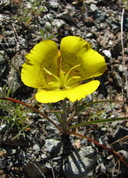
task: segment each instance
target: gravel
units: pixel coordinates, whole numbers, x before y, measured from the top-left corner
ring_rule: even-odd
[[[25,59],[24,55],[29,52],[32,47],[40,41],[48,38],[54,40],[59,44],[62,38],[69,35],[79,36],[85,39],[92,44],[93,48],[103,55],[107,63],[107,69],[104,75],[98,78],[101,83],[100,87],[93,95],[89,95],[83,102],[83,107],[86,101],[91,102],[95,97],[101,100],[127,100],[127,93],[128,89],[126,85],[127,78],[125,73],[127,69],[128,55],[127,41],[128,23],[128,11],[125,6],[123,25],[123,34],[124,56],[122,56],[121,33],[121,23],[123,4],[121,0],[98,0],[89,0],[85,1],[77,0],[44,0],[36,2],[33,0],[28,1],[9,1],[6,3],[0,3],[0,23],[1,27],[0,44],[0,52],[11,62],[9,62],[0,54],[0,95],[5,97],[5,92],[4,84],[8,88],[12,90],[12,96],[27,103],[32,103],[37,108],[44,112],[57,123],[53,114],[49,113],[49,109],[46,105],[38,104],[35,100],[30,102],[29,98],[33,96],[34,90],[22,84],[18,70],[20,71]],[[3,178],[9,177],[26,178],[75,178],[90,178],[94,177],[101,178],[114,177],[123,178],[128,177],[128,172],[127,167],[108,151],[83,138],[83,139],[72,135],[64,139],[56,128],[42,117],[29,111],[27,116],[25,108],[22,108],[27,119],[28,127],[20,136],[14,139],[19,132],[17,128],[9,125],[11,122],[7,119],[8,111],[12,114],[12,110],[7,107],[5,111],[5,102],[0,101],[3,108],[0,108],[1,115],[0,134],[0,168],[1,166],[0,175]],[[87,136],[104,145],[111,148],[123,156],[128,160],[128,137],[128,121],[119,121],[121,122],[106,123],[99,125],[97,124],[80,127],[77,132]],[[73,117],[73,124],[86,121],[90,116],[89,112],[93,112],[92,120],[101,117],[105,119],[108,118],[128,116],[128,111],[127,104],[115,103],[100,103],[93,107],[89,107],[89,111],[85,110],[81,113]],[[56,110],[60,109],[60,102],[53,106]],[[125,66],[123,63],[123,57],[125,61]],[[12,65],[16,67],[15,69]]]

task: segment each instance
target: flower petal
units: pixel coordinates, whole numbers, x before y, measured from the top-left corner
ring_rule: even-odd
[[[66,90],[55,90],[51,91],[41,90],[41,89],[37,92],[36,97],[37,101],[41,102],[42,103],[52,103],[57,102],[66,98],[67,98],[72,102],[77,101],[75,100],[79,100],[86,97],[88,95],[94,92],[98,87],[100,83],[98,80],[94,80],[94,81],[89,82],[85,84],[79,86],[72,89]]]
[[[90,78],[96,77],[102,75],[106,69],[106,65],[105,60],[100,54],[92,49],[90,44],[83,39],[79,37],[73,36],[68,36],[64,38],[63,38],[60,45],[60,50],[62,58],[62,66],[64,71],[66,72],[68,72],[72,67],[77,65],[80,64],[80,67],[75,70],[73,74],[73,75],[77,75],[79,74],[82,78],[80,79],[84,80]],[[66,68],[66,71],[65,70]]]
[[[26,85],[35,88],[48,88],[48,84],[47,83],[51,81],[53,82],[55,80],[52,80],[52,76],[50,76],[42,69],[45,68],[55,75],[58,75],[58,57],[59,53],[58,52],[58,48],[55,42],[50,40],[46,40],[44,41],[43,41],[34,46],[34,47],[26,56],[27,60],[26,61],[22,66],[21,78],[23,82]]]
[[[94,80],[92,81],[91,81],[85,84],[83,84],[79,86],[74,88],[75,89],[69,90],[68,89],[67,98],[72,102],[73,102],[77,100],[81,100],[81,99],[86,97],[88,95],[94,92],[98,87],[100,83],[98,80]]]
[[[37,92],[35,97],[38,102],[43,103],[54,103],[64,99],[65,97],[66,99],[66,91],[64,90],[65,91],[59,90],[52,90],[48,91],[39,89],[38,92]]]

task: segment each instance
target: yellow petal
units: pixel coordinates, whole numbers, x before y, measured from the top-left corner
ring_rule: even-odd
[[[45,68],[55,75],[58,75],[58,55],[59,55],[57,46],[55,42],[50,40],[46,40],[44,41],[43,41],[34,46],[34,47],[26,56],[27,59],[25,64],[23,64],[21,74],[21,78],[23,82],[26,85],[35,88],[48,88],[48,82],[52,81],[52,75],[51,77],[42,69]]]
[[[50,91],[42,90],[40,89],[36,95],[37,102],[38,101],[42,103],[52,103],[57,102],[66,98],[67,98],[72,102],[77,101],[75,100],[79,100],[86,97],[88,95],[94,92],[98,87],[100,83],[99,81],[96,80],[89,82],[85,84],[79,86],[72,89],[66,90],[56,90]]]
[[[65,97],[66,99],[66,90],[62,91],[63,90],[53,90],[49,91],[43,90],[40,89],[37,93],[35,97],[38,102],[43,103],[54,103],[64,99]]]
[[[79,37],[73,36],[68,36],[64,38],[63,38],[60,45],[60,49],[62,58],[62,71],[63,69],[66,73],[71,68],[79,64],[81,66],[74,71],[74,75],[80,75],[82,78],[82,80],[99,76],[103,74],[106,69],[106,65],[105,60],[100,54],[92,49],[90,44],[83,39]],[[65,70],[66,68],[66,71]]]
[[[88,95],[94,92],[98,87],[100,83],[98,80],[94,80],[92,81],[91,81],[85,84],[83,84],[79,86],[74,88],[75,89],[69,90],[67,92],[67,98],[72,102],[76,101],[77,100],[81,100],[81,99],[86,97]]]

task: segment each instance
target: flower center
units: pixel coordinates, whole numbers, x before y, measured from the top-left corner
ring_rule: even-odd
[[[45,68],[43,68],[44,71],[55,79],[55,81],[52,81],[48,83],[49,88],[54,88],[65,89],[69,89],[72,87],[70,86],[76,83],[77,85],[79,80],[80,82],[81,76],[77,75],[74,75],[73,77],[74,70],[79,67],[80,67],[79,63],[78,65],[74,66],[65,74],[65,73],[64,71],[60,69],[60,75],[59,77],[55,75]]]

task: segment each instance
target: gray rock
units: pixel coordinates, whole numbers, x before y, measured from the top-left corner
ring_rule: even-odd
[[[76,150],[71,153],[68,157],[68,159],[65,165],[63,166],[64,172],[67,178],[85,178],[89,177],[89,173],[90,173],[92,168],[95,164],[96,163],[95,150],[90,146],[86,146],[88,147],[83,148],[79,151]]]
[[[19,45],[23,44],[21,45],[24,47],[25,47],[27,42],[26,39],[23,38],[23,36],[20,36],[18,37]]]
[[[1,55],[2,54],[6,57],[5,51],[0,51],[1,54],[0,54],[0,64],[2,64],[7,60]]]
[[[95,4],[99,1],[93,0],[86,0],[88,1],[84,1],[85,6],[87,4],[91,4],[91,3]],[[102,0],[98,0],[100,1]]]
[[[49,152],[53,151],[54,149],[60,141],[59,141],[52,139],[46,139],[45,141],[45,145],[44,145],[47,149]]]
[[[51,139],[53,137],[55,140],[55,135],[58,135],[60,132],[53,124],[46,120],[45,122],[46,128],[47,131]],[[58,126],[59,124],[59,123],[55,115],[54,114],[50,114],[49,117],[54,120],[54,121]]]
[[[8,31],[8,29],[5,33],[5,35],[10,37],[14,36],[14,32],[12,31]]]
[[[16,45],[16,43],[15,38],[11,38],[9,39],[8,40],[8,45],[11,47]]]
[[[60,14],[56,14],[58,15],[55,17],[60,18],[62,18],[60,19],[71,21],[71,18],[68,12],[66,11]]]
[[[60,19],[54,19],[52,23],[52,25],[58,27],[56,28],[60,28],[63,24],[65,24],[64,20]]]
[[[18,72],[21,66],[24,62],[23,60],[25,52],[26,51],[22,51],[18,53],[11,59],[11,63],[13,66],[10,65],[11,69],[9,72],[7,83],[10,88],[13,88],[11,89],[15,92],[20,86],[21,88],[21,83],[19,79],[20,79],[20,77],[19,72]],[[15,67],[15,68],[13,67],[14,65]]]
[[[99,9],[97,7],[95,4],[92,4],[91,3],[90,8],[93,12]]]
[[[16,149],[12,149],[10,155],[14,155],[16,153]]]
[[[0,15],[0,23],[5,20],[9,20],[9,16],[1,14]]]
[[[97,169],[97,173],[99,169],[103,172],[101,173],[105,173],[106,172],[106,168],[104,164],[103,163],[99,163],[96,169]]]
[[[49,21],[53,20],[53,15],[49,13],[45,15],[44,14],[43,20],[48,20]]]
[[[75,14],[75,7],[68,3],[67,4],[65,8],[65,9],[70,10],[71,13],[71,9]]]
[[[1,124],[0,127],[0,132],[1,132],[6,129],[6,124]],[[0,89],[1,89],[1,88],[0,87]]]
[[[45,6],[40,6],[40,12],[41,12],[45,13],[48,12],[48,8]]]
[[[115,86],[122,87],[123,86],[123,82],[121,77],[120,76],[117,72],[113,71],[112,73]]]
[[[112,24],[112,28],[113,30],[117,30],[119,27],[119,26],[113,23]]]
[[[125,150],[119,150],[118,153],[123,156],[127,159],[128,159],[128,152]],[[126,144],[127,144],[127,143],[126,142]]]
[[[41,151],[40,150],[40,148],[38,144],[36,144],[33,146],[33,150],[37,152]]]
[[[45,25],[46,28],[48,29],[52,28],[51,23],[50,22],[46,22]]]
[[[61,143],[60,141],[52,139],[46,139],[45,141],[45,145],[44,146],[51,155],[52,157],[56,157],[57,154],[60,153]]]
[[[90,94],[91,95],[87,95],[85,99],[85,101],[89,103],[90,102],[92,101],[92,95]]]
[[[1,66],[0,64],[0,78],[4,72],[6,68],[6,65],[2,64]]]
[[[58,8],[59,6],[59,4],[57,0],[50,0],[49,3],[52,8]]]

